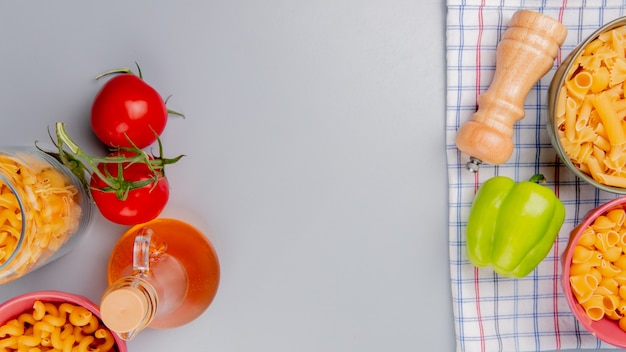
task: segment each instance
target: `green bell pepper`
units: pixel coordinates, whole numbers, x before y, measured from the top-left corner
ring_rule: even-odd
[[[563,204],[550,189],[536,182],[544,179],[543,175],[536,175],[528,181],[517,183],[508,177],[496,176],[486,181],[479,189],[474,199],[467,224],[467,255],[470,262],[478,267],[491,265],[495,272],[503,276],[519,278],[527,276],[545,258],[552,247],[565,218],[565,208]]]

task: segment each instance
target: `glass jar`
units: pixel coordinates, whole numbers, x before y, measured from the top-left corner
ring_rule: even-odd
[[[55,158],[33,147],[1,147],[0,152],[0,284],[15,280],[67,254],[84,234],[91,218],[92,206],[85,189],[78,178]]]

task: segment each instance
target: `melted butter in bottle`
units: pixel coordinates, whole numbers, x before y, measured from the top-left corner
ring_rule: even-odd
[[[180,305],[184,298],[187,285],[187,278],[184,270],[176,260],[164,255],[165,244],[159,243],[156,249],[152,240],[152,230],[146,227],[140,230],[134,241],[132,275],[122,277],[109,286],[102,297],[100,308],[102,319],[105,325],[126,340],[130,340],[140,331],[151,324],[157,316],[164,315],[173,311]]]
[[[128,230],[120,239],[113,250],[109,261],[108,274],[109,286],[102,297],[100,310],[104,324],[123,338],[130,341],[143,328],[165,329],[179,327],[199,317],[211,303],[216,294],[220,277],[219,262],[212,245],[206,236],[194,227],[176,219],[156,219],[147,223],[135,226]]]

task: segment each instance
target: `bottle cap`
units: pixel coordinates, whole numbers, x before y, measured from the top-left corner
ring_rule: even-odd
[[[136,329],[142,328],[148,314],[148,303],[144,294],[141,290],[135,287],[123,287],[111,291],[103,297],[100,306],[100,311],[103,323],[110,329],[118,333],[122,333],[129,332]]]

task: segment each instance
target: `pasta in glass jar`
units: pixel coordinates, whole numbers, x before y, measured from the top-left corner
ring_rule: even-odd
[[[12,281],[68,253],[83,235],[91,217],[91,203],[81,181],[55,158],[33,147],[0,147],[0,284]]]

